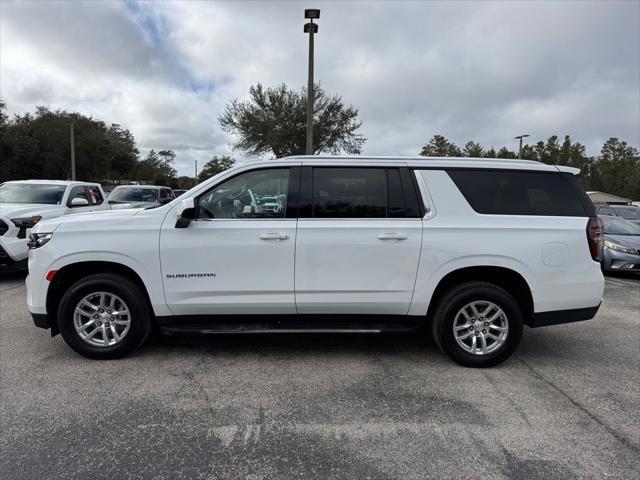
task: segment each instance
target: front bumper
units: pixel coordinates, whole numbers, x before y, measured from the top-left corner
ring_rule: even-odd
[[[26,269],[27,265],[28,250],[26,238],[8,237],[6,234],[0,237],[0,271],[13,271]]]
[[[620,252],[607,248],[604,251],[604,256],[602,264],[603,270],[607,271],[636,272],[640,272],[640,255],[636,255],[622,252]]]
[[[36,327],[37,327],[45,329],[49,329],[51,326],[49,320],[49,318],[47,314],[38,314],[30,312],[31,315],[34,323]]]

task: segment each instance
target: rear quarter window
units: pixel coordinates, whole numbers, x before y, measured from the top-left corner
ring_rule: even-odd
[[[593,206],[573,175],[563,173],[496,170],[449,170],[447,172],[470,205],[477,212],[483,214],[561,216],[572,216],[587,217],[593,215]]]

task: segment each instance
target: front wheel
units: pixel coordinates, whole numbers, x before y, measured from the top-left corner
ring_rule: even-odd
[[[60,333],[67,344],[75,351],[89,358],[98,359],[110,359],[121,358],[139,347],[149,335],[151,328],[150,310],[144,294],[138,286],[125,277],[109,273],[88,276],[72,285],[62,297],[58,311],[58,324]]]
[[[444,353],[457,362],[467,367],[489,367],[501,363],[512,354],[520,343],[523,327],[523,319],[521,309],[512,295],[505,290],[493,284],[482,282],[470,282],[458,285],[447,292],[437,306],[432,324],[432,330],[435,341]]]

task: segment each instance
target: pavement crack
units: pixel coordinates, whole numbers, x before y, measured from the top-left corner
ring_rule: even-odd
[[[582,404],[575,400],[566,392],[561,388],[546,378],[532,366],[525,361],[521,357],[516,357],[535,377],[546,384],[565,398],[574,406],[603,428],[619,442],[629,449],[637,453],[640,453],[640,447],[630,439],[615,430],[595,414],[591,412]]]
[[[499,393],[501,397],[505,398],[512,406],[525,423],[530,427],[532,426],[527,417],[524,411],[518,403],[513,400],[510,396],[506,394],[499,388],[497,383],[484,371],[481,371],[482,374],[491,386]]]

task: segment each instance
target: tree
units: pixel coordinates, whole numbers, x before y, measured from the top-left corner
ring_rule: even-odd
[[[476,142],[470,141],[466,143],[462,153],[464,157],[481,158],[484,154],[484,150],[480,144]]]
[[[134,179],[161,185],[168,185],[175,178],[177,173],[172,164],[173,159],[165,155],[161,158],[159,153],[151,149],[145,158],[137,163],[132,173]],[[162,152],[167,152],[163,150]]]
[[[201,182],[221,172],[230,168],[234,165],[235,161],[234,159],[228,156],[218,156],[216,155],[203,166],[202,170],[198,176],[198,182]]]
[[[640,198],[640,156],[638,150],[617,138],[612,137],[607,140],[603,146],[596,166],[600,178],[602,190],[617,195],[628,198],[636,199]]]
[[[241,102],[234,98],[226,107],[219,119],[220,124],[223,130],[238,136],[235,148],[251,155],[272,154],[277,158],[292,155],[303,155],[306,150],[306,111],[307,93],[305,88],[300,91],[292,91],[284,84],[271,88],[265,88],[259,83],[249,89],[250,100]],[[357,120],[358,110],[352,106],[345,106],[338,95],[330,96],[318,84],[314,88],[314,109],[313,120],[314,154],[325,152],[333,154],[344,152],[350,154],[359,154],[366,139],[357,132],[362,123]]]
[[[32,178],[65,179],[70,177],[70,150],[69,133],[70,123],[69,116],[73,119],[75,132],[76,173],[78,179],[100,181],[112,178],[121,178],[127,175],[137,160],[138,154],[133,136],[129,131],[115,124],[107,127],[104,122],[76,113],[59,110],[53,111],[41,106],[36,108],[35,113],[16,115],[11,120],[2,112],[1,118],[0,147],[2,155],[2,169],[0,169],[0,180]]]
[[[420,154],[421,156],[440,157],[458,157],[462,156],[462,153],[458,147],[441,135],[434,135],[429,142],[422,147]]]
[[[513,159],[517,158],[517,154],[503,146],[499,150],[496,155],[496,158],[507,159]]]

